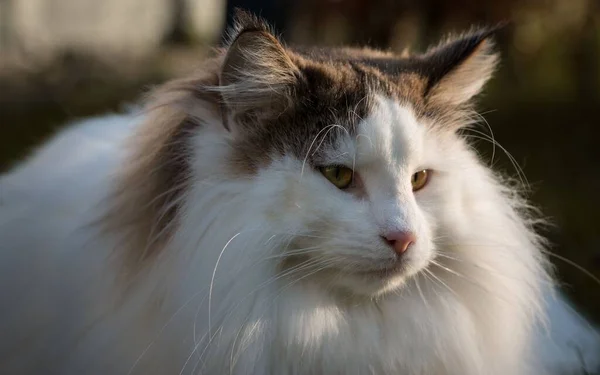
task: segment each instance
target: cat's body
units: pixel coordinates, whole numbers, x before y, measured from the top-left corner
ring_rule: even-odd
[[[285,51],[257,21],[244,16],[242,24],[226,54],[208,63],[202,76],[167,86],[145,115],[99,118],[64,132],[21,167],[0,179],[0,373],[15,374],[464,374],[549,374],[553,370],[577,370],[583,359],[568,349],[572,337],[591,369],[599,346],[594,331],[560,299],[550,304],[549,337],[542,325],[552,287],[540,239],[533,233],[534,222],[522,200],[481,162],[457,131],[469,113],[466,104],[488,78],[495,60],[484,32],[408,61],[373,51],[344,50],[328,54]],[[352,183],[338,189],[319,172],[330,165],[353,168]],[[415,171],[428,170],[430,180],[416,187]],[[407,246],[399,250],[397,233],[412,234]],[[428,82],[420,76],[430,71]]]

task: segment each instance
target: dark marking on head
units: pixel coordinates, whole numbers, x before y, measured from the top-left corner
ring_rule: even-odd
[[[242,12],[238,20],[221,74],[222,82],[229,83],[235,76],[234,85],[219,86],[230,112],[238,113],[235,122],[244,135],[239,137],[234,162],[251,170],[264,163],[268,163],[273,153],[282,154],[291,153],[303,158],[309,150],[305,149],[325,127],[335,125],[341,130],[353,134],[357,120],[365,117],[373,108],[373,96],[378,95],[390,97],[411,106],[418,117],[425,117],[454,131],[461,126],[470,113],[470,99],[478,93],[493,71],[497,57],[492,50],[493,45],[490,38],[499,28],[479,29],[447,40],[423,54],[411,56],[398,56],[393,53],[366,48],[336,48],[286,47],[271,33],[262,21]],[[330,131],[324,141],[331,144],[339,131]]]

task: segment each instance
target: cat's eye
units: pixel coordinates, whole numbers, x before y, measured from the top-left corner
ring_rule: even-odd
[[[431,173],[427,170],[422,170],[417,172],[412,175],[411,180],[412,189],[413,191],[417,191],[423,188],[427,183],[429,179],[429,174]]]
[[[353,179],[353,170],[349,168],[341,166],[327,166],[325,167],[320,167],[319,169],[326,179],[328,180],[339,189],[344,189],[348,188],[351,184]]]

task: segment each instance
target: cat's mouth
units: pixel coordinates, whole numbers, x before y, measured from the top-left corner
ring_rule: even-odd
[[[358,273],[361,275],[372,278],[387,278],[392,276],[396,276],[405,272],[407,268],[405,262],[398,261],[394,263],[387,266],[369,270],[361,271]]]

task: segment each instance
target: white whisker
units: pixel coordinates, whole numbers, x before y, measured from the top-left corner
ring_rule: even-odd
[[[229,239],[221,251],[217,259],[212,275],[209,289],[208,300],[208,330],[209,336],[211,333],[211,310],[212,294],[216,272],[221,258],[225,250],[228,246],[241,232],[238,232],[233,236]]]

